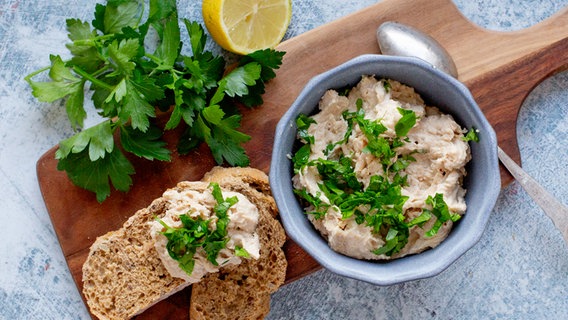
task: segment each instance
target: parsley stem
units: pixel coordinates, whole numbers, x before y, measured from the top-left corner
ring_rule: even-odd
[[[172,66],[168,66],[167,68],[164,68],[164,60],[163,60],[155,55],[149,53],[145,53],[144,56],[145,57],[149,59],[153,62],[157,64],[158,66],[151,71],[149,75],[152,76],[157,72],[160,71],[166,71],[170,73],[175,77],[176,74],[182,74],[184,73],[177,70]],[[176,80],[174,82],[178,80],[176,78]]]
[[[37,75],[41,73],[50,69],[51,69],[51,66],[47,66],[45,67],[40,69],[28,75],[24,78],[26,82],[28,82],[31,86],[31,78],[32,78]]]
[[[163,61],[161,59],[154,55],[149,53],[145,53],[144,56],[148,58],[152,61],[159,65],[163,63]]]
[[[105,65],[105,66],[98,70],[94,72],[91,76],[96,78],[97,77],[102,74],[109,70],[110,68],[110,66],[109,65]]]
[[[73,41],[73,44],[77,46],[95,46],[98,41],[110,39],[114,39],[117,35],[113,33],[114,34],[107,34],[88,39],[81,39]]]
[[[95,85],[108,90],[111,91],[114,89],[113,87],[104,82],[99,80],[92,75],[88,73],[80,68],[76,66],[72,67],[75,72],[91,82]]]

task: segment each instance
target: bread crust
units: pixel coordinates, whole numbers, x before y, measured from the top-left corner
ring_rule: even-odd
[[[150,233],[150,222],[156,218],[164,216],[168,205],[167,201],[160,197],[128,219],[120,229],[98,237],[91,247],[88,257],[83,266],[83,292],[91,313],[100,319],[128,319],[144,311],[156,303],[189,286],[184,280],[170,276],[160,260]],[[242,319],[254,319],[263,318],[269,311],[270,296],[284,281],[287,263],[281,247],[285,240],[284,230],[278,221],[274,218],[277,214],[276,205],[271,195],[267,176],[260,170],[249,168],[227,168],[215,167],[199,182],[180,182],[173,189],[207,190],[210,182],[216,182],[226,189],[242,193],[259,208],[260,214],[258,229],[261,245],[260,260],[246,260],[238,266],[228,267],[220,272],[206,276],[200,283],[197,289],[192,290],[191,307],[192,319],[221,319],[214,313],[197,312],[201,309],[209,312],[211,306],[203,302],[210,301],[230,304],[219,309],[224,311],[239,310],[246,306],[254,305],[255,313]],[[217,300],[218,289],[224,292],[236,292],[231,299]],[[244,302],[239,303],[241,297],[247,298]],[[272,270],[259,270],[269,266]],[[264,274],[261,278],[252,273]],[[229,317],[236,320],[235,313]]]

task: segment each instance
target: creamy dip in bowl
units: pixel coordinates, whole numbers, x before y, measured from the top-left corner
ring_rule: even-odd
[[[481,236],[500,190],[500,184],[495,133],[466,88],[459,82],[415,58],[363,55],[314,78],[309,82],[277,126],[270,173],[271,188],[288,235],[327,269],[342,275],[381,285],[387,285],[436,275],[447,267],[476,243]],[[454,180],[452,188],[425,180],[421,161],[412,161],[405,170],[404,176],[414,171],[423,175],[410,183],[415,190],[403,190],[402,196],[410,196],[404,208],[433,208],[424,203],[426,196],[444,192],[450,212],[456,215],[455,221],[444,222],[438,231],[442,237],[434,238],[434,243],[419,244],[411,231],[408,241],[415,248],[387,251],[385,238],[389,230],[382,228],[382,239],[358,238],[342,238],[348,229],[367,225],[350,222],[350,226],[342,225],[341,213],[332,220],[341,221],[332,225],[322,216],[305,213],[305,209],[314,211],[314,207],[296,196],[294,190],[311,189],[311,196],[319,201],[326,199],[326,192],[316,191],[318,183],[310,182],[310,175],[318,176],[317,169],[299,170],[292,161],[301,146],[297,141],[298,129],[296,121],[301,114],[312,116],[318,113],[319,101],[331,103],[331,110],[351,99],[332,93],[356,86],[362,80],[375,83],[383,78],[395,80],[389,86],[402,84],[415,90],[428,105],[440,108],[423,107],[411,100],[403,109],[412,110],[425,131],[431,131],[432,135],[426,140],[416,138],[421,135],[411,129],[403,139],[413,142],[408,148],[422,143],[437,144],[446,139],[455,142],[461,138],[467,129],[476,128],[480,141],[471,144],[470,151],[466,143],[451,143],[441,147],[455,158],[455,168],[442,173],[442,180]],[[335,115],[316,115],[325,127],[317,137],[324,140],[327,135],[337,137],[323,142],[326,146],[315,152],[328,153],[337,158],[339,154],[349,155],[362,186],[368,187],[370,177],[386,166],[368,162],[369,152],[357,152],[357,148],[365,148],[367,141],[353,147],[340,146],[336,138],[346,132],[345,123],[324,120],[323,117],[342,117]],[[403,112],[396,107],[386,111],[381,109],[374,114],[388,129],[385,134],[396,135],[393,129]],[[423,155],[417,147],[404,153],[420,160]],[[416,229],[423,233],[431,230],[434,218],[430,223]],[[347,107],[353,116],[357,112],[356,102]],[[447,116],[456,122],[438,122]],[[387,92],[373,92],[374,96],[381,96]],[[311,160],[319,158],[323,154],[313,155]],[[370,249],[380,251],[369,256]],[[373,259],[397,259],[384,262]],[[382,83],[373,90],[381,91]],[[411,193],[420,193],[418,197],[411,197]],[[372,108],[365,111],[371,114],[375,112]],[[402,99],[414,98],[413,94]],[[426,167],[432,166],[431,158]],[[415,217],[422,213],[415,210]],[[453,136],[444,138],[449,132]],[[332,234],[334,228],[340,232]],[[352,131],[359,130],[357,125]]]

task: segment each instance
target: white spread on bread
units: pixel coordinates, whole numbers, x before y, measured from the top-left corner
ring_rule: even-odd
[[[330,90],[325,93],[319,104],[320,112],[311,117],[317,122],[309,126],[308,133],[315,138],[311,148],[309,160],[331,157],[342,154],[350,157],[358,180],[367,188],[371,176],[383,173],[383,166],[375,156],[364,150],[368,142],[358,125],[354,125],[352,134],[345,143],[336,145],[332,152],[326,153],[325,149],[331,144],[343,139],[349,125],[342,115],[343,111],[357,112],[356,100],[361,99],[366,119],[379,120],[387,127],[386,136],[395,137],[395,125],[402,116],[398,108],[414,111],[417,117],[416,124],[408,133],[408,140],[396,150],[399,155],[410,155],[417,160],[411,162],[401,173],[407,175],[408,184],[402,188],[402,195],[409,197],[402,208],[407,219],[411,219],[419,215],[423,208],[428,206],[425,201],[429,195],[433,196],[437,193],[443,194],[444,199],[452,213],[461,214],[465,213],[466,205],[464,198],[466,191],[461,187],[462,180],[466,173],[465,166],[471,157],[468,143],[462,140],[464,130],[458,125],[450,115],[442,114],[436,107],[426,107],[421,97],[411,88],[390,79],[386,87],[384,81],[366,75],[346,96],[339,95],[336,91]],[[452,221],[446,221],[435,236],[427,237],[423,234],[430,229],[436,219],[432,219],[421,228],[417,226],[411,227],[408,242],[400,252],[392,256],[376,255],[371,251],[385,244],[385,241],[364,223],[356,223],[354,215],[343,220],[341,211],[332,205],[321,219],[317,219],[310,213],[308,217],[315,227],[328,241],[331,248],[340,253],[360,259],[390,259],[419,252],[438,245],[448,234],[452,226]],[[295,189],[304,189],[310,194],[325,202],[330,202],[318,186],[323,182],[315,166],[304,166],[293,178]],[[307,211],[314,210],[308,206]]]
[[[208,261],[205,252],[200,247],[194,256],[195,264],[191,276],[179,267],[179,263],[170,256],[166,247],[168,241],[166,237],[160,233],[164,227],[157,221],[151,222],[151,235],[155,242],[155,247],[161,260],[171,276],[181,278],[190,283],[198,282],[206,273],[218,272],[221,267],[240,264],[242,258],[235,255],[235,247],[240,247],[246,250],[252,259],[258,259],[260,250],[259,239],[256,229],[259,219],[259,213],[258,208],[240,193],[222,190],[225,198],[236,196],[239,201],[228,209],[228,214],[230,221],[227,229],[229,240],[225,248],[220,251],[216,259],[218,266]],[[213,209],[217,203],[208,187],[204,192],[188,189],[178,191],[174,189],[167,190],[162,197],[168,202],[168,208],[165,215],[161,220],[171,227],[176,228],[182,225],[179,215],[186,214],[193,218],[200,217],[205,220],[212,220],[208,227],[214,231],[217,219]]]

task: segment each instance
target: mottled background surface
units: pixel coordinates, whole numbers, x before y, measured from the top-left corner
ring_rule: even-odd
[[[65,19],[73,17],[91,21],[95,0],[0,0],[0,319],[88,319],[88,314],[69,272],[38,188],[35,166],[37,159],[51,147],[72,134],[62,105],[38,103],[33,97],[22,76],[49,64],[49,52],[67,57]],[[479,243],[445,271],[436,277],[388,287],[379,287],[337,276],[324,269],[284,287],[273,296],[270,319],[568,319],[568,248],[550,222],[516,182],[502,191],[485,233]],[[524,168],[564,202],[568,204],[568,147],[568,72],[563,72],[546,80],[532,92],[525,102],[521,111],[517,129]],[[568,5],[568,0],[477,0],[473,1],[455,0],[456,4],[467,17],[480,26],[495,30],[517,30],[538,23]],[[286,38],[291,37],[375,3],[370,0],[294,0],[294,14]],[[200,1],[178,1],[180,16],[201,21]],[[86,125],[92,125],[99,120],[92,115]]]

